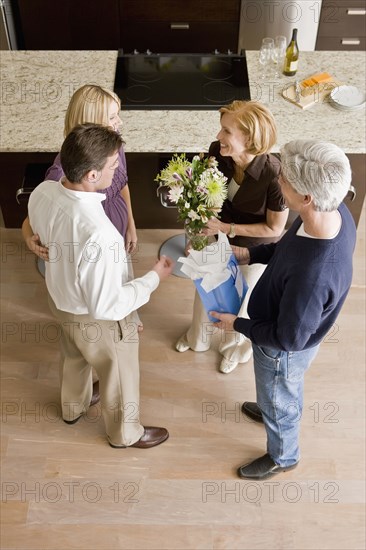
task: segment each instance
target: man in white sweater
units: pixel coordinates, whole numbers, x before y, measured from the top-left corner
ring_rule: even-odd
[[[85,124],[76,127],[66,138],[61,149],[61,162],[65,176],[58,183],[47,181],[40,184],[31,195],[28,207],[31,226],[50,251],[45,276],[51,310],[61,325],[63,361],[61,368],[61,398],[63,420],[69,424],[76,423],[88,409],[92,394],[92,365],[99,376],[102,411],[109,444],[117,448],[130,446],[146,448],[160,444],[169,437],[166,428],[142,427],[139,417],[139,385],[138,332],[132,313],[148,301],[152,292],[158,287],[160,281],[171,273],[173,265],[169,258],[162,257],[146,275],[128,282],[128,263],[123,238],[106,216],[101,204],[105,194],[97,192],[111,186],[114,172],[118,165],[118,151],[122,144],[120,135],[103,125]]]

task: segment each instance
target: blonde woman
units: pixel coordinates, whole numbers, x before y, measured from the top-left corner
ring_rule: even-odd
[[[276,142],[277,134],[275,122],[272,114],[264,105],[254,101],[235,101],[219,110],[221,128],[217,136],[217,140],[210,145],[209,155],[215,157],[218,162],[218,168],[228,179],[228,197],[224,204],[219,218],[210,219],[204,231],[206,235],[215,235],[220,231],[228,235],[231,245],[248,247],[257,244],[273,242],[279,239],[284,230],[288,214],[278,181],[280,169],[280,161],[269,152]],[[215,329],[208,319],[199,297],[196,292],[192,324],[176,345],[177,351],[184,352],[190,349],[197,351],[205,351],[209,349]],[[240,362],[248,362],[252,352],[250,341],[243,335],[236,332],[231,334],[222,332],[219,348],[222,358],[219,370],[224,373],[232,372]],[[246,316],[246,306],[251,291],[266,267],[261,264],[255,264],[250,266],[240,266],[250,288],[238,316]]]
[[[121,106],[119,98],[114,92],[95,85],[84,85],[73,94],[66,112],[64,128],[64,136],[65,138],[76,125],[89,122],[101,124],[111,127],[116,131],[120,131],[121,121],[119,114]],[[111,186],[107,189],[102,191],[106,196],[103,206],[107,216],[123,236],[125,240],[126,251],[131,254],[137,247],[137,236],[129,192],[125,154],[122,146],[119,152],[119,165],[115,173]],[[22,226],[23,235],[28,247],[38,256],[47,259],[48,255],[48,250],[40,245],[38,235],[34,235],[27,217]],[[55,159],[53,164],[46,172],[45,179],[59,181],[64,175],[60,161],[59,153]]]

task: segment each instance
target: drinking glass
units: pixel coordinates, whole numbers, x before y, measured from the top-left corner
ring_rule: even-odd
[[[272,48],[267,44],[263,44],[265,45],[262,45],[259,51],[259,62],[262,67],[262,69],[260,77],[264,80],[268,75],[268,70],[270,66],[272,57]]]
[[[285,36],[276,36],[274,41],[274,45],[271,52],[272,61],[273,61],[275,68],[274,77],[278,78],[282,69],[286,53],[287,44],[287,40]]]
[[[275,47],[274,46],[274,39],[269,37],[266,37],[262,39],[262,46],[267,46],[271,48]]]

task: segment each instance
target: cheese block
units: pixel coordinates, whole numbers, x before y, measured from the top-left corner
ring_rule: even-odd
[[[300,84],[302,89],[301,95],[305,97],[311,94],[317,93],[323,90],[326,84],[333,81],[333,77],[326,72],[313,75],[307,79],[303,80]]]
[[[332,81],[332,77],[327,73],[326,72],[318,74],[317,74],[311,77],[313,81],[314,81],[317,83],[322,83]]]
[[[322,82],[328,82],[332,80],[332,76],[325,72],[313,75],[307,79],[306,79],[302,81],[301,82],[302,87],[307,87],[315,85],[313,84],[318,84]]]
[[[300,85],[304,88],[310,87],[317,83],[311,78],[308,78],[308,79],[301,81]]]

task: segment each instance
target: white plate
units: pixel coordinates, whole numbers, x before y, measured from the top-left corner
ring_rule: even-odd
[[[365,108],[366,104],[365,102],[355,106],[351,107],[346,107],[339,104],[334,101],[330,98],[329,99],[328,103],[334,108],[338,110],[350,112],[350,111],[354,111],[358,110],[363,109]]]
[[[343,85],[334,89],[330,94],[330,96],[334,103],[342,107],[350,109],[360,107],[365,103],[366,99],[366,93],[353,86],[349,86]]]

